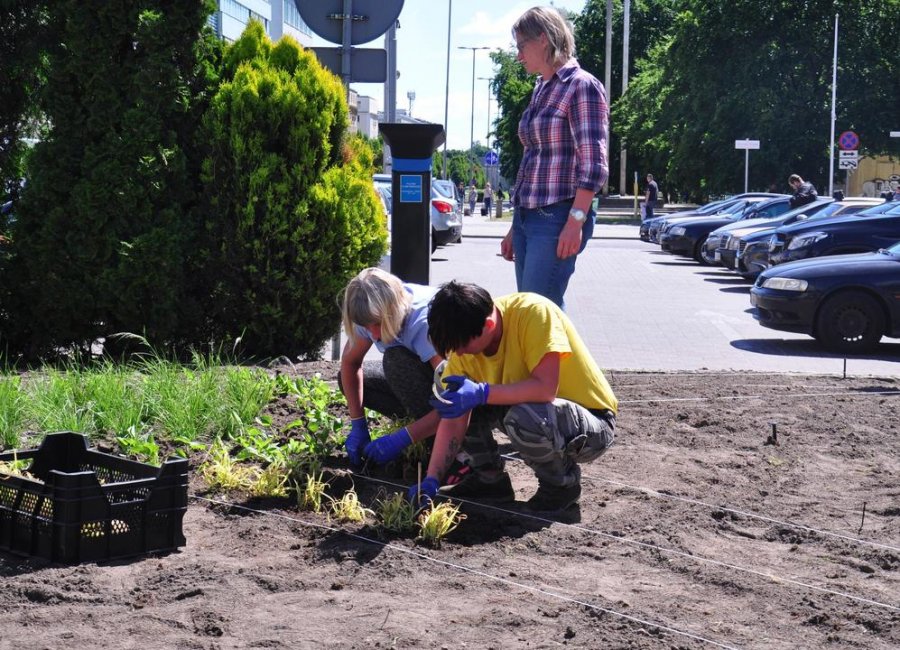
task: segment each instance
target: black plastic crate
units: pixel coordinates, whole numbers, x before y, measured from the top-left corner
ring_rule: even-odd
[[[62,563],[77,563],[133,556],[153,551],[173,550],[186,544],[181,525],[187,508],[188,461],[184,459],[166,460],[160,468],[89,449],[86,436],[70,432],[48,434],[37,449],[0,453],[0,461],[33,459],[27,472],[36,479],[0,472],[0,549]]]

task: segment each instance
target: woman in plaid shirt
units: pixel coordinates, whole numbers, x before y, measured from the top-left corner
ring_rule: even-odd
[[[529,74],[539,75],[531,100],[519,123],[518,134],[524,146],[523,157],[512,192],[514,211],[513,225],[501,243],[501,254],[507,260],[514,261],[518,291],[539,293],[564,308],[564,295],[578,255],[592,236],[594,225],[593,198],[608,178],[608,103],[605,89],[597,79],[582,69],[574,57],[574,38],[571,26],[554,7],[535,7],[525,12],[513,25],[519,60]]]

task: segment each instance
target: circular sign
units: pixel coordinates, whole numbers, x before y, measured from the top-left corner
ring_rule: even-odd
[[[487,166],[496,166],[499,162],[499,157],[496,151],[488,151],[484,156],[484,164]]]
[[[846,131],[841,133],[838,139],[839,148],[843,150],[854,150],[858,148],[859,144],[859,139],[856,133],[852,131]]]
[[[405,0],[353,0],[351,10],[351,36],[350,45],[357,45],[371,41],[386,33],[398,18]],[[302,18],[313,32],[327,41],[338,44],[343,44],[343,18],[344,0],[293,0]]]

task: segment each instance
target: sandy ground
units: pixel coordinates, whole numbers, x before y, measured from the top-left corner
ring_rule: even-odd
[[[738,374],[649,374],[616,372],[609,376],[621,403],[616,444],[605,457],[585,467],[581,507],[556,522],[524,514],[516,506],[500,509],[464,503],[467,518],[439,550],[419,545],[409,536],[381,538],[373,526],[336,524],[321,516],[299,511],[289,502],[245,502],[231,508],[207,501],[196,478],[184,527],[188,545],[177,553],[99,565],[57,566],[0,553],[0,649],[63,648],[678,648],[898,648],[900,638],[900,378],[852,378]],[[519,505],[534,492],[536,480],[524,464],[509,460]],[[355,477],[357,491],[370,501],[383,483],[373,478]],[[504,450],[511,452],[507,439],[497,433]]]

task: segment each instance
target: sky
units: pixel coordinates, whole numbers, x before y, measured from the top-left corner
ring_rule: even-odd
[[[443,125],[445,113],[445,92],[447,88],[447,34],[448,6],[452,7],[450,30],[449,100],[447,132],[448,149],[469,149],[472,130],[476,142],[486,143],[489,103],[488,82],[477,77],[492,77],[493,65],[489,56],[490,50],[475,51],[474,118],[472,84],[473,50],[457,49],[461,46],[510,49],[514,44],[510,28],[517,18],[529,8],[543,2],[509,0],[405,0],[399,19],[400,27],[397,31],[397,53],[399,77],[397,84],[397,107],[409,110],[414,117]],[[350,85],[361,95],[375,97],[380,110],[384,109],[383,84],[354,84]],[[552,0],[555,6],[580,14],[586,0]],[[360,47],[383,47],[384,39],[380,38]],[[496,116],[497,106],[495,100],[490,100],[490,120]],[[315,36],[313,45],[334,46]],[[406,95],[415,92],[415,100],[411,102]]]

